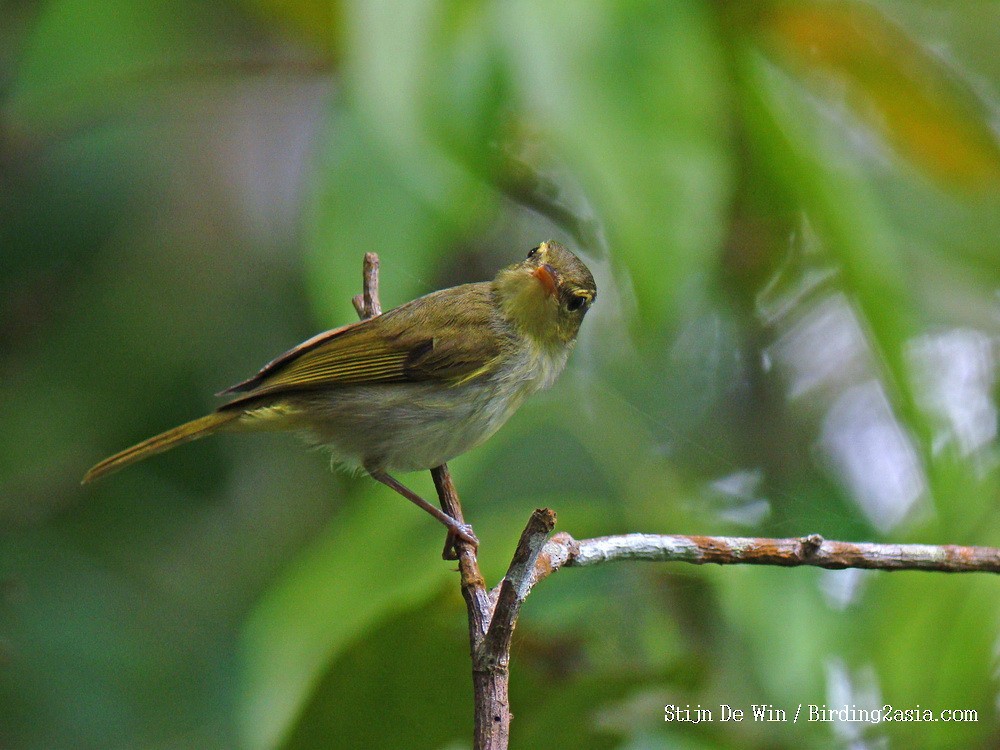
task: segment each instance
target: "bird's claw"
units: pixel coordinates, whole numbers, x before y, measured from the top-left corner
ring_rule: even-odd
[[[456,523],[450,530],[451,533],[467,543],[478,549],[479,541],[473,530],[472,525],[465,523]]]
[[[457,545],[460,540],[472,546],[474,550],[478,549],[479,541],[474,532],[471,525],[466,523],[458,523],[456,520],[449,528],[442,554],[442,559],[447,560],[457,560],[459,556]]]

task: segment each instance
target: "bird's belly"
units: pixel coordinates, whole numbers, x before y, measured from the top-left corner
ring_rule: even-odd
[[[527,395],[526,391],[499,388],[496,383],[472,383],[449,388],[426,384],[399,384],[346,388],[336,392],[308,397],[309,403],[299,414],[309,415],[302,425],[310,441],[329,447],[337,461],[351,468],[403,472],[429,469],[442,464],[474,447],[492,435],[509,417]]]

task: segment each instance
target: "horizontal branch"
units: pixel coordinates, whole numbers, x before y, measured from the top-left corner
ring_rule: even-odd
[[[855,543],[825,540],[818,535],[787,539],[635,534],[576,540],[566,533],[558,533],[547,542],[536,564],[533,584],[562,567],[582,567],[621,560],[638,560],[700,564],[746,564],[788,566],[813,566],[831,569],[856,568],[890,570],[914,570],[948,572],[983,572],[1000,573],[1000,549],[946,545]]]

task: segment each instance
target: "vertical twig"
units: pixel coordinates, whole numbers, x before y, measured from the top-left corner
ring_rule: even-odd
[[[514,628],[522,605],[533,583],[537,559],[556,520],[556,513],[548,509],[538,509],[532,515],[521,536],[508,571],[499,587],[487,630],[478,643],[473,643],[473,675],[476,703],[475,747],[493,750],[504,750],[508,747],[511,716],[508,691],[511,642]]]
[[[475,548],[462,540],[449,537],[449,542],[454,544],[458,562],[462,588],[469,612],[471,648],[475,649],[487,632],[490,622],[493,606],[483,578],[479,568]],[[464,518],[457,491],[452,480],[448,466],[444,464],[431,470],[432,475],[443,511],[463,524]]]
[[[380,262],[377,253],[368,252],[364,254],[363,267],[363,293],[352,298],[352,302],[359,316],[363,320],[381,315],[382,311],[379,295],[379,274]]]
[[[510,718],[508,694],[508,673],[506,659],[501,670],[479,658],[485,640],[493,622],[494,605],[479,569],[475,549],[464,541],[450,536],[445,545],[452,544],[458,560],[462,592],[467,606],[473,673],[474,701],[474,750],[507,750]],[[460,502],[446,463],[431,471],[443,510],[464,524]]]
[[[492,618],[487,632],[475,656],[476,660],[488,665],[497,661],[505,670],[508,664],[512,633],[522,605],[535,581],[535,564],[556,522],[556,513],[549,509],[536,509],[522,533],[507,573],[500,585]]]
[[[474,546],[449,534],[445,544],[445,558],[457,559],[461,578],[461,586],[468,612],[475,706],[475,725],[474,746],[475,750],[505,750],[508,746],[510,715],[507,695],[510,636],[519,605],[512,610],[508,606],[505,611],[513,614],[509,622],[497,630],[499,642],[506,651],[497,655],[492,648],[484,648],[488,633],[498,624],[493,621],[494,605],[480,571]],[[363,269],[363,293],[354,297],[352,302],[361,320],[382,314],[378,290],[379,259],[376,253],[365,253]],[[447,466],[443,464],[431,471],[442,509],[461,524],[465,523],[459,497]],[[535,550],[527,569],[534,568]]]

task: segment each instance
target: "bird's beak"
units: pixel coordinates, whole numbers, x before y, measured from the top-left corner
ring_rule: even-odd
[[[551,296],[555,294],[557,289],[556,271],[548,264],[543,264],[531,273],[541,284],[545,290],[547,295]]]

